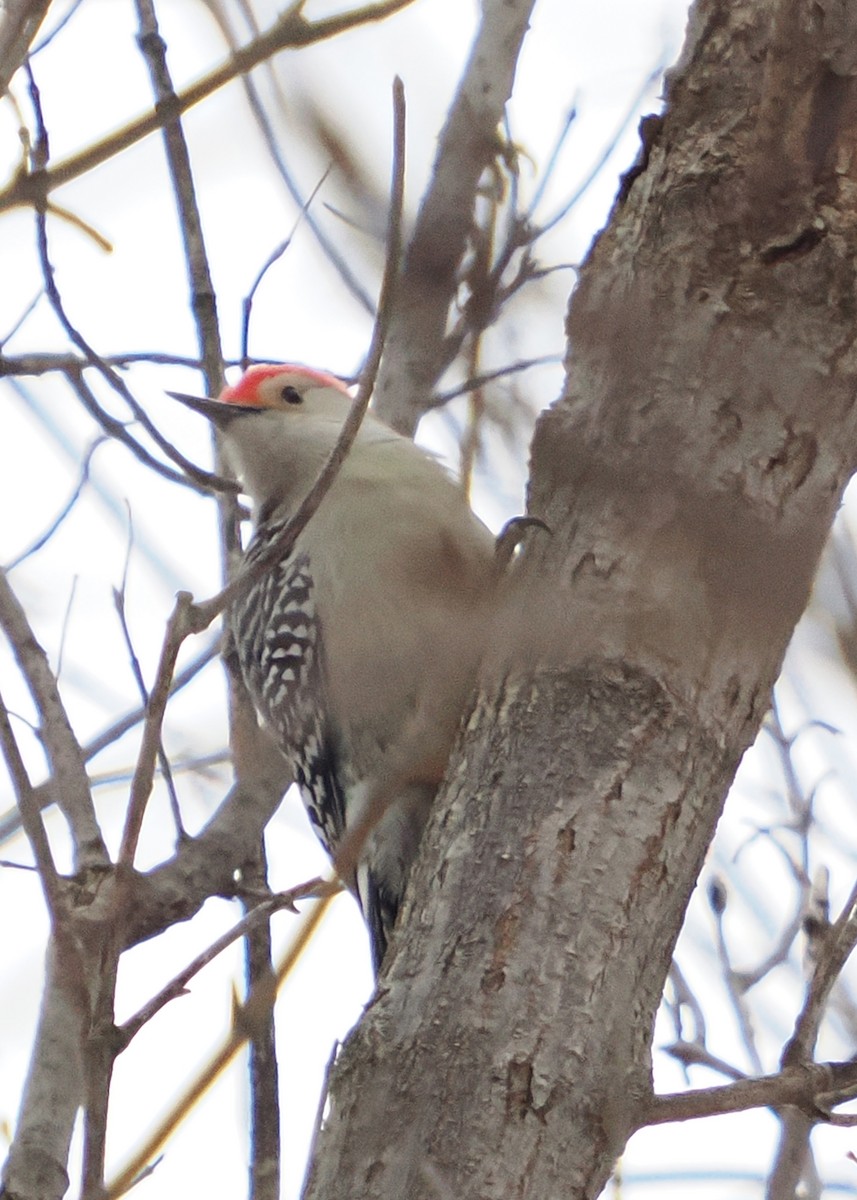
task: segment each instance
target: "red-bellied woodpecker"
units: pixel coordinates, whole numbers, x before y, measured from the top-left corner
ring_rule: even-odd
[[[493,538],[469,508],[460,489],[436,460],[368,413],[332,485],[292,549],[236,602],[229,617],[242,672],[256,707],[292,763],[311,822],[328,852],[334,854],[344,835],[377,799],[379,819],[366,841],[349,885],[357,896],[370,930],[375,967],[380,966],[425,822],[475,678],[495,576]],[[304,367],[267,365],[252,367],[216,401],[176,396],[210,418],[222,433],[225,452],[253,506],[254,535],[247,552],[248,563],[263,554],[314,483],[336,441],[352,401],[344,385],[331,375]]]

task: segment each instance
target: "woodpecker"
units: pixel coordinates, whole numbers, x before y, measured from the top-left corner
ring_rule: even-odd
[[[346,883],[358,901],[369,929],[374,967],[379,970],[404,893],[409,870],[475,680],[496,575],[493,536],[470,510],[462,491],[438,461],[369,413],[327,494],[293,546],[232,607],[229,620],[243,676],[255,706],[292,765],[310,821],[330,856],[379,795],[378,818]],[[227,458],[252,506],[254,532],[245,555],[249,563],[264,555],[314,483],[338,437],[352,402],[346,386],[333,375],[301,365],[254,365],[216,401],[171,393],[218,427]]]

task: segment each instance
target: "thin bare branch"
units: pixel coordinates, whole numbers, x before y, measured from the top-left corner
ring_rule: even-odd
[[[166,121],[161,130],[175,200],[178,212],[191,295],[191,306],[197,330],[198,343],[207,389],[212,392],[222,387],[222,351],[217,315],[215,291],[209,265],[189,154],[177,108],[177,98],[166,59],[166,46],[160,34],[153,0],[135,0],[139,26],[137,39],[148,69],[157,109],[173,113],[173,119]]]
[[[675,1121],[680,1121],[762,1107],[780,1108],[789,1106],[798,1108],[817,1121],[827,1121],[829,1106],[846,1102],[857,1093],[857,1064],[852,1062],[838,1063],[830,1062],[792,1067],[777,1074],[669,1095],[652,1096],[640,1127]]]
[[[686,1068],[692,1065],[699,1065],[704,1066],[729,1078],[735,1080],[747,1078],[747,1074],[724,1060],[712,1054],[705,1047],[703,1043],[680,1040],[663,1048],[665,1052],[674,1058]]]
[[[392,312],[401,244],[405,157],[405,102],[403,85],[397,77],[393,85],[394,123],[393,177],[391,192],[385,269],[371,342],[356,394],[336,444],[310,490],[292,517],[285,521],[265,553],[239,572],[233,580],[214,597],[195,606],[195,620],[199,629],[204,628],[269,570],[271,565],[287,553],[322,501],[356,437],[371,399]]]
[[[40,289],[24,307],[19,316],[14,322],[12,326],[4,337],[0,338],[0,350],[23,326],[38,304],[44,294],[42,289]],[[4,371],[4,364],[6,361],[0,353],[0,377],[7,372]]]
[[[0,193],[0,211],[22,205],[38,207],[50,191],[83,175],[159,129],[228,83],[284,49],[295,49],[329,39],[357,26],[383,20],[411,4],[414,0],[389,0],[361,6],[348,12],[310,23],[302,16],[303,0],[299,0],[279,16],[271,29],[231,55],[223,64],[179,94],[174,102],[133,121],[118,131],[48,170],[29,174],[19,173],[8,187]]]
[[[77,870],[93,865],[104,866],[109,863],[109,857],[96,820],[81,748],[74,734],[44,650],[36,639],[24,612],[4,573],[0,571],[0,623],[12,648],[18,666],[26,682],[39,714],[42,738],[56,784],[56,799],[69,824],[74,842],[75,864]]]
[[[803,1009],[797,1019],[792,1036],[787,1044],[781,1060],[783,1067],[791,1067],[811,1058],[824,1012],[832,989],[857,942],[857,882],[850,894],[837,919],[830,928],[816,958]]]
[[[535,0],[484,0],[479,27],[465,71],[440,138],[432,179],[422,202],[412,238],[406,254],[397,305],[391,323],[388,349],[378,381],[376,406],[381,417],[402,432],[412,434],[421,416],[429,408],[432,389],[449,361],[445,343],[448,314],[455,294],[457,272],[469,237],[475,199],[482,174],[498,150],[497,129],[511,90],[519,53]]]
[[[169,478],[204,491],[235,491],[233,482],[212,475],[193,464],[162,435],[136,400],[122,378],[105,363],[86,340],[67,315],[57,284],[49,253],[47,226],[48,202],[42,199],[36,206],[37,245],[46,295],[56,316],[69,338],[85,357],[88,364],[96,368],[109,385],[126,403],[134,416],[161,451],[184,472],[184,476],[171,471],[152,457],[127,431],[122,423],[108,416],[85,385],[82,372],[75,377],[69,373],[67,377],[87,408],[99,421],[106,433],[117,438],[132,449],[138,458]],[[48,162],[49,140],[42,113],[39,93],[29,63],[26,70],[30,83],[30,95],[36,119],[37,137],[30,155],[38,174],[42,174]]]
[[[332,891],[316,901],[308,911],[273,979],[259,981],[244,1004],[236,1009],[234,1029],[194,1080],[190,1082],[184,1093],[115,1178],[108,1184],[104,1200],[114,1200],[123,1195],[184,1118],[233,1060],[261,1021],[266,1020],[281,984],[291,971],[314,934],[336,892]]]
[[[334,892],[341,890],[339,885],[332,885],[317,877],[288,890],[271,896],[248,912],[241,920],[187,964],[181,971],[135,1014],[119,1027],[118,1036],[123,1047],[128,1045],[140,1030],[163,1008],[174,999],[186,993],[187,985],[200,971],[237,940],[245,935],[259,923],[267,921],[273,913],[283,910],[297,912],[295,905],[298,900],[326,895],[332,886]]]
[[[241,354],[241,363],[242,369],[246,369],[250,364],[249,349],[249,331],[255,294],[268,271],[282,256],[289,247],[294,231],[288,237],[271,251],[253,281],[249,291],[242,303]]]
[[[50,30],[32,49],[30,57],[34,57],[44,50],[65,27],[82,5],[83,0],[72,0],[72,2],[67,10],[59,20]]]
[[[95,452],[108,438],[99,436],[90,445],[84,457],[78,479],[68,499],[46,530],[6,565],[6,570],[10,571],[43,548],[51,539],[75,507],[89,479],[91,462]]]
[[[591,167],[588,173],[565,203],[549,218],[537,227],[532,240],[539,238],[562,221],[580,201],[601,173],[614,152],[620,140],[639,110],[640,105],[665,70],[667,63],[661,61],[646,77],[619,122],[611,137],[607,140],[601,153]],[[542,197],[539,190],[530,211],[532,216],[535,205]]]
[[[279,1069],[276,1048],[275,1008],[272,1004],[266,1018],[258,1022],[249,1041],[249,1089],[250,1093],[249,1200],[280,1200],[281,1159]],[[245,933],[244,952],[246,991],[248,997],[258,984],[269,984],[273,977],[272,943],[270,920],[258,922]],[[259,842],[255,856],[241,867],[242,884],[260,891],[268,888],[266,850],[263,836]],[[241,898],[247,912],[249,900]]]
[[[494,370],[482,372],[467,379],[461,384],[455,387],[436,394],[432,401],[431,407],[441,407],[458,397],[466,394],[491,382],[544,365],[559,365],[563,360],[563,355],[559,353],[554,355],[546,355],[519,361]]]
[[[716,943],[723,981],[737,1021],[740,1034],[754,1073],[761,1076],[762,1066],[755,1040],[751,1016],[745,997],[746,985],[742,975],[733,968],[723,924],[724,905],[712,903],[712,907],[716,925]]]
[[[88,360],[78,355],[66,353],[27,353],[19,355],[0,357],[0,377],[39,376],[53,371],[79,373],[90,364]],[[195,370],[202,370],[202,364],[199,358],[152,351],[135,351],[102,356],[102,361],[109,366],[123,368],[139,363],[184,367]],[[226,359],[224,366],[242,366],[241,359]]]
[[[258,272],[242,305],[241,354],[241,366],[245,369],[250,365],[249,346],[249,328],[255,294],[268,271],[282,256],[289,247],[302,220],[309,217],[311,205],[329,175],[329,167],[322,175],[304,204],[287,238],[271,252]]]
[[[156,458],[129,433],[124,423],[111,416],[98,401],[86,382],[83,372],[77,369],[69,369],[64,372],[69,384],[84,406],[108,436],[121,442],[144,464],[168,480],[205,494],[213,492],[236,492],[234,481],[203,470],[182,455],[157,431],[121,379],[94,351],[65,317],[61,298],[53,282],[53,273],[49,262],[45,219],[43,214],[38,216],[39,243],[47,291],[54,310],[63,322],[70,337],[87,356],[89,365],[98,369],[101,373],[129,405],[134,415],[155,440],[185,473],[177,472]]]
[[[53,858],[38,806],[34,799],[34,791],[14,735],[5,703],[0,695],[0,743],[16,795],[21,818],[36,864],[52,923],[56,927],[62,915],[62,899],[60,879]]]

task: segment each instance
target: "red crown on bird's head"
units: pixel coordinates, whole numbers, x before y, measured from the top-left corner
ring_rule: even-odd
[[[236,384],[225,387],[219,397],[220,402],[252,406],[257,404],[259,399],[257,392],[259,384],[268,379],[283,375],[298,376],[303,380],[315,386],[330,387],[349,395],[346,384],[339,378],[327,372],[302,365],[282,363],[278,364],[257,364],[250,366]]]

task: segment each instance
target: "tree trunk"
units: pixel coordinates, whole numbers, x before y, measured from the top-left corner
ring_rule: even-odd
[[[312,1200],[358,1195],[364,1200],[499,1200],[597,1196],[628,1136],[645,1118],[653,1021],[683,915],[735,769],[756,732],[857,450],[855,323],[855,245],[857,5],[793,0],[705,0],[694,8],[683,58],[669,81],[666,117],[648,124],[642,157],[582,271],[569,320],[569,373],[564,396],[539,422],[533,446],[530,510],[549,524],[551,535],[534,532],[511,582],[477,701],[431,823],[379,993],[341,1057],[307,1195]]]

